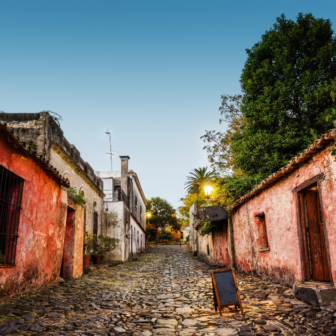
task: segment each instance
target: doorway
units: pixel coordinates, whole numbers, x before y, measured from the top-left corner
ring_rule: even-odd
[[[61,268],[60,272],[60,276],[64,279],[71,279],[73,276],[74,259],[75,229],[75,216],[76,212],[68,206],[66,225],[64,241],[63,256]]]
[[[99,213],[95,212],[93,214],[93,234],[95,234],[98,239],[98,214]]]
[[[299,192],[299,196],[301,220],[304,255],[305,273],[305,281],[315,281],[330,282],[331,280],[329,264],[329,259],[326,242],[326,236],[325,232],[319,193],[318,184],[315,183]]]

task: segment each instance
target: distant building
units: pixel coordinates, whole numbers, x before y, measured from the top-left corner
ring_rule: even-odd
[[[128,166],[129,156],[120,156],[121,160],[121,171],[117,172],[95,172],[103,180],[105,197],[104,200],[104,219],[102,225],[102,232],[108,236],[117,239],[117,248],[110,253],[107,258],[111,260],[124,261],[130,260],[134,256],[144,251],[146,247],[146,199],[139,180],[136,173],[128,170]]]
[[[181,239],[182,241],[186,241],[187,237],[191,238],[189,237],[190,231],[190,227],[186,227],[188,228],[181,230],[182,235]]]

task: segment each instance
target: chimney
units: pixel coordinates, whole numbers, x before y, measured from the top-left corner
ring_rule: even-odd
[[[128,176],[128,160],[131,158],[128,156],[120,156],[121,162],[121,188],[124,192],[126,196],[130,196],[128,194],[127,182]]]

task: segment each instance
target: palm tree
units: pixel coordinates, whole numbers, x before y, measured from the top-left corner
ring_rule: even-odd
[[[186,188],[188,194],[194,193],[196,194],[200,194],[203,190],[204,185],[205,183],[213,180],[216,176],[216,172],[214,171],[208,171],[208,167],[203,167],[202,169],[201,167],[197,169],[193,169],[190,173],[189,172],[190,176],[187,176],[187,181],[185,184],[185,190]]]

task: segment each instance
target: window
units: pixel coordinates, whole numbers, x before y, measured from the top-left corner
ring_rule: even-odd
[[[142,219],[142,206],[140,204],[140,219]]]
[[[207,246],[207,255],[210,255],[210,251],[208,243]]]
[[[9,266],[15,266],[16,247],[17,243],[21,204],[24,181],[23,179],[11,172],[2,166],[0,166],[0,265]]]
[[[260,213],[256,214],[255,219],[256,224],[257,226],[258,240],[259,244],[258,245],[260,249],[260,251],[267,251],[269,250],[269,246],[268,242],[266,226],[265,215],[263,211],[262,213]]]
[[[135,196],[135,209],[137,209],[137,196]]]

